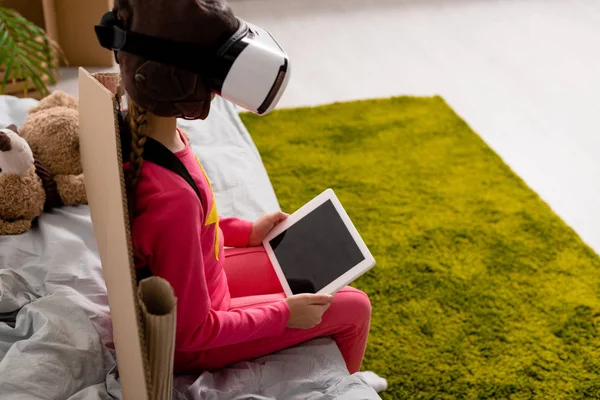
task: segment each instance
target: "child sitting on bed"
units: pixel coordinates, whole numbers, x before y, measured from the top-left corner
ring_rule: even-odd
[[[148,267],[148,273],[168,280],[178,298],[175,361],[176,373],[189,373],[217,369],[239,361],[254,359],[318,337],[332,337],[336,342],[351,373],[360,371],[370,327],[371,307],[367,294],[348,286],[332,296],[321,294],[304,294],[285,298],[282,288],[261,243],[272,228],[287,217],[283,212],[268,214],[254,222],[219,216],[210,182],[182,133],[176,128],[176,118],[203,119],[208,116],[212,95],[202,75],[144,59],[120,50],[117,55],[123,81],[128,97],[131,149],[130,160],[124,166],[129,182],[129,197],[132,207],[132,238],[137,270]],[[158,0],[143,3],[139,0],[117,0],[115,10],[127,30],[178,41],[189,41],[202,48],[211,48],[236,31],[237,21],[228,5],[222,1]],[[190,185],[175,173],[152,162],[143,161],[146,138],[152,138],[166,147],[182,162],[199,190],[200,198]]]

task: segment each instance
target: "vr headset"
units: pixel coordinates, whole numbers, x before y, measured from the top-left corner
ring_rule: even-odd
[[[118,51],[134,54],[149,60],[178,67],[196,73],[202,73],[207,80],[211,91],[256,114],[263,115],[269,112],[275,107],[286,88],[290,77],[290,63],[287,54],[269,32],[238,18],[239,26],[236,32],[222,45],[216,50],[208,51],[199,49],[193,45],[125,30],[115,11],[111,11],[104,15],[99,25],[94,28],[101,46],[115,52],[115,58]]]

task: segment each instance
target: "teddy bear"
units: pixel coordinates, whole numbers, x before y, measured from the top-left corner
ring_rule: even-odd
[[[0,235],[17,235],[27,232],[31,227],[32,221],[42,213],[46,199],[46,195],[41,179],[36,172],[34,157],[30,147],[25,139],[19,136],[16,126],[12,125],[7,128],[0,130]]]
[[[40,101],[38,105],[30,109],[28,117],[20,128],[20,134],[29,144],[37,162],[38,174],[43,178],[44,186],[52,195],[47,196],[46,210],[63,205],[72,205],[87,204],[87,199],[79,150],[79,115],[77,99],[61,91],[56,91]]]

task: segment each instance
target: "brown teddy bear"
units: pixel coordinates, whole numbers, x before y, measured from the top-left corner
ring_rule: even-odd
[[[38,105],[29,110],[29,116],[20,129],[20,134],[29,144],[37,162],[38,173],[43,179],[45,188],[51,191],[55,188],[59,196],[48,195],[46,209],[63,205],[70,205],[87,204],[87,200],[79,151],[79,116],[77,99],[61,91],[57,91],[40,101]]]
[[[60,91],[55,91],[50,95],[44,98],[35,106],[29,109],[29,114],[33,114],[39,111],[51,108],[60,106],[78,110],[78,102],[76,98],[64,92]]]
[[[42,213],[46,198],[45,191],[40,178],[36,173],[33,154],[26,140],[18,135],[16,126],[12,125],[7,128],[0,130],[0,235],[15,235],[27,232],[31,227],[32,221]]]

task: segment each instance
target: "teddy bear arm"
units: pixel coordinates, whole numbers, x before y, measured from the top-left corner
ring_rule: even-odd
[[[15,221],[5,221],[0,218],[0,235],[19,235],[24,233],[30,230],[31,228],[32,221],[24,219],[19,219]]]
[[[83,174],[77,175],[56,175],[55,178],[59,195],[65,205],[74,205],[87,204],[87,197],[85,189]]]

